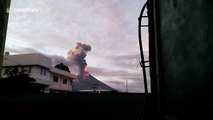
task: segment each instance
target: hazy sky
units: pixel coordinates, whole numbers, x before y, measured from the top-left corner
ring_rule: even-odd
[[[128,81],[128,92],[144,92],[143,87],[142,70],[139,65],[140,59],[137,28],[139,14],[145,0],[12,0],[11,4],[8,28],[6,42],[6,51],[8,51],[12,54],[16,54],[33,53],[37,52],[53,56],[56,58],[65,59],[67,58],[67,52],[74,49],[77,42],[90,45],[92,49],[85,58],[88,66],[88,72],[101,81],[112,87],[122,91],[126,91],[126,81]],[[144,39],[143,43],[145,44],[144,49],[148,52],[147,38],[148,34],[145,28],[143,34]]]

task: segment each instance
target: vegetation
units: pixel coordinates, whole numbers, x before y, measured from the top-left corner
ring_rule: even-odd
[[[20,69],[17,68],[19,67],[14,67],[12,68],[6,68],[4,74],[2,74],[6,76],[5,78],[1,78],[0,83],[0,94],[9,94],[26,93],[36,93],[40,92],[42,88],[35,85],[34,82],[36,81],[35,79],[30,77],[28,71],[22,68]]]

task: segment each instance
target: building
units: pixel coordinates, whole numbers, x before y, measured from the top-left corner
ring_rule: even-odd
[[[9,53],[6,53],[4,57],[3,63],[2,76],[2,77],[6,77],[6,74],[5,74],[8,70],[16,68],[19,70],[23,70],[29,74],[30,76],[31,77],[35,79],[36,81],[34,84],[41,86],[46,86],[44,90],[44,92],[68,92],[72,91],[73,84],[73,80],[77,78],[77,76],[71,73],[71,72],[64,69],[61,69],[66,67],[65,65],[61,64],[54,67],[52,65],[52,59],[44,55],[37,53],[27,54],[13,55],[9,55]]]
[[[77,78],[76,75],[75,75],[70,72],[68,67],[61,63],[61,64],[56,65],[56,66],[51,68],[50,71],[50,78],[52,81],[51,87],[50,85],[49,87],[50,91],[55,92],[57,92],[59,90],[62,92],[70,91],[73,90],[73,80]]]

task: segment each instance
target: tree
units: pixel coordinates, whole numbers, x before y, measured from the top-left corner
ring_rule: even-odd
[[[8,94],[25,93],[37,93],[41,91],[41,88],[36,87],[32,84],[36,81],[35,79],[30,77],[28,72],[24,68],[18,69],[18,66],[14,66],[16,67],[9,67],[5,69],[5,71],[4,75],[8,76],[6,77],[1,79],[0,82],[0,93],[3,94]]]

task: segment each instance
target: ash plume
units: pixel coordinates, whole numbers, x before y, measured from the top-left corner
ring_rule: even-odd
[[[80,71],[79,75],[83,75],[84,74],[84,70],[87,64],[85,58],[87,54],[87,52],[91,51],[91,46],[86,44],[82,44],[81,42],[77,42],[76,45],[75,49],[73,50],[69,50],[68,53],[68,57],[67,57],[70,61],[72,65],[76,65],[78,66]]]
[[[46,55],[52,59],[52,65],[54,66],[58,64],[62,63],[67,66],[71,66],[70,61],[66,59],[62,56],[56,55]]]

